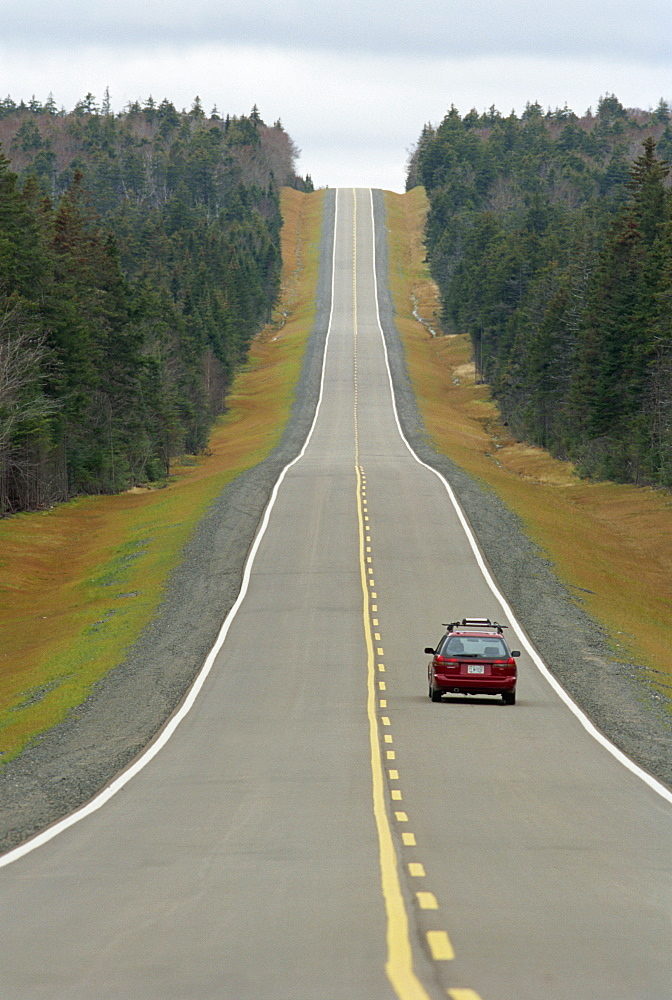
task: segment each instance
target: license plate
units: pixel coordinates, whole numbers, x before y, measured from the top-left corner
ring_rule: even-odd
[[[474,664],[468,664],[468,674],[484,674],[486,668],[482,665]]]

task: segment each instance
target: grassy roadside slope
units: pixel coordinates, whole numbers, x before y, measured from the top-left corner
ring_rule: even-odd
[[[593,618],[605,626],[617,656],[648,666],[657,689],[672,696],[672,658],[668,655],[670,604],[672,597],[672,497],[662,491],[610,483],[587,482],[577,477],[571,464],[556,460],[544,451],[512,440],[485,385],[476,385],[468,336],[433,336],[431,330],[438,330],[438,291],[429,277],[424,258],[423,229],[427,206],[424,189],[418,188],[404,195],[386,192],[390,246],[390,279],[399,329],[405,346],[410,374],[426,427],[437,448],[491,489],[522,519],[528,533],[552,561],[560,578]],[[414,309],[423,323],[412,316]]]
[[[255,339],[247,366],[238,374],[228,400],[228,410],[213,431],[207,455],[187,459],[163,489],[139,490],[118,496],[81,498],[49,511],[26,514],[0,521],[0,761],[12,759],[31,739],[60,722],[72,707],[82,703],[94,683],[123,659],[124,654],[156,612],[165,585],[198,521],[226,484],[269,454],[279,439],[289,413],[307,338],[313,323],[323,198],[321,191],[308,195],[287,188],[282,191],[283,233],[283,272],[281,300],[274,321]]]

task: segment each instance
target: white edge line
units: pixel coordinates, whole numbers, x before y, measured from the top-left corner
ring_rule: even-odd
[[[376,268],[376,229],[372,189],[369,188],[373,238],[373,274],[377,322],[383,346],[394,415],[400,437],[416,462],[434,474],[444,486],[462,526],[477,563],[489,588],[498,601],[526,651],[542,675],[588,733],[616,759],[666,801],[672,804],[672,791],[633,761],[600,731],[556,679],[526,636],[507,601],[494,580],[484,560],[473,532],[451,486],[441,473],[423,461],[416,453],[404,435],[398,415],[386,343],[380,317]]]
[[[105,804],[141,771],[145,768],[166,744],[192,708],[212,668],[247,592],[253,566],[260,543],[265,533],[281,486],[288,471],[302,459],[313,435],[322,403],[325,378],[326,358],[332,326],[334,307],[336,237],[338,216],[338,190],[335,196],[330,313],[323,352],[319,394],[313,421],[301,451],[281,472],[276,482],[245,564],[241,588],[235,602],[225,619],[215,642],[197,676],[179,708],[145,751],[108,785],[86,804],[33,837],[0,857],[0,868],[5,867],[44,845],[69,828],[98,810]]]

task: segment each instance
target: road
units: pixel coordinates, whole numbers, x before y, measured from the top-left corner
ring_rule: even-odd
[[[660,1000],[672,996],[672,806],[593,739],[526,656],[521,656],[518,705],[460,698],[434,705],[427,699],[423,647],[439,638],[442,622],[466,613],[502,617],[502,609],[480,570],[442,482],[410,455],[396,427],[376,308],[370,192],[338,191],[332,310],[321,408],[305,454],[286,472],[256,553],[247,591],[194,705],[156,756],[101,808],[0,871],[1,926],[0,995],[4,1000],[395,1000]]]

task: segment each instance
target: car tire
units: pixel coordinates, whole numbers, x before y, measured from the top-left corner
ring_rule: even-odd
[[[511,692],[506,692],[502,694],[502,700],[504,705],[514,705],[516,702],[516,695],[515,690]]]
[[[441,691],[434,688],[430,681],[429,692],[429,696],[432,702],[439,702],[441,699]]]

